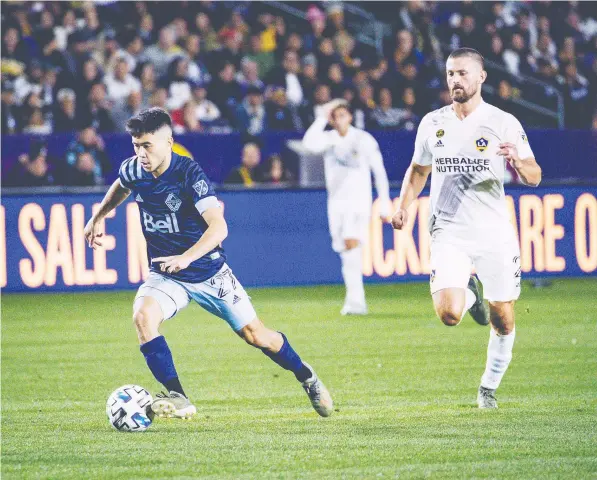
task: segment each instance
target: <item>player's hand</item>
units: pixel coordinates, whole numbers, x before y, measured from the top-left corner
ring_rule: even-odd
[[[388,203],[384,202],[380,202],[379,213],[380,218],[386,223],[391,223],[392,218],[391,211],[391,203],[389,200]]]
[[[394,229],[400,230],[406,225],[408,218],[408,213],[406,209],[399,209],[393,216],[391,222]]]
[[[335,109],[337,107],[341,105],[347,105],[348,103],[346,100],[342,99],[333,99],[322,106],[322,112],[323,116],[331,122],[333,119],[331,118],[331,114]]]
[[[515,169],[519,163],[521,159],[520,159],[516,145],[508,142],[503,143],[499,144],[499,148],[497,155],[503,156]]]
[[[160,270],[169,273],[176,273],[186,268],[191,264],[191,260],[183,254],[183,255],[170,256],[164,257],[159,257],[152,259],[152,263],[160,263]]]
[[[101,222],[96,219],[92,217],[85,226],[84,231],[84,236],[86,240],[89,247],[95,250],[97,246],[102,246],[101,236],[102,238],[103,234],[100,230]]]

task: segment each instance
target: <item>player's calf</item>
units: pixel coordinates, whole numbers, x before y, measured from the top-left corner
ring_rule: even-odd
[[[292,372],[305,390],[313,407],[319,415],[326,417],[331,415],[333,411],[333,403],[330,393],[311,367],[302,361],[300,357],[292,347],[283,333],[274,331],[264,326],[260,320],[257,318],[241,329],[238,333],[246,342],[255,347],[261,349],[264,354],[281,367]]]

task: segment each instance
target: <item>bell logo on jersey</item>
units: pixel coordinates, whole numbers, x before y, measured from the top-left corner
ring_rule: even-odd
[[[161,233],[179,233],[180,231],[175,213],[166,214],[163,218],[155,218],[146,211],[142,210],[143,218],[143,223],[146,231],[150,233],[160,232]]]
[[[488,140],[483,137],[480,138],[476,140],[476,147],[478,151],[482,152],[486,150],[488,146]]]

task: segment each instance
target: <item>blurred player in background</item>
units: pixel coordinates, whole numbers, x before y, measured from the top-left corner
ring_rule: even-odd
[[[290,345],[285,335],[265,327],[256,314],[249,297],[226,263],[226,255],[220,246],[228,233],[227,225],[213,187],[198,163],[190,158],[173,153],[172,123],[169,114],[160,108],[153,108],[141,112],[127,122],[127,131],[131,134],[135,155],[122,163],[118,178],[106,194],[99,210],[85,226],[85,236],[89,245],[94,248],[102,244],[103,218],[132,194],[140,210],[142,227],[152,265],[148,278],[139,289],[133,305],[133,317],[143,354],[149,368],[157,380],[164,385],[168,393],[159,395],[152,405],[153,411],[160,416],[189,417],[196,413],[196,408],[187,397],[178,378],[171,352],[164,337],[159,334],[160,323],[173,317],[193,300],[206,310],[226,321],[235,332],[249,344],[258,348],[282,368],[292,371],[307,393],[315,410],[322,416],[330,416],[333,410],[331,396],[312,368],[302,360]]]
[[[313,123],[306,132],[303,139],[304,148],[315,154],[323,154],[325,169],[326,186],[328,194],[328,219],[333,248],[340,256],[342,264],[342,273],[346,289],[346,295],[344,305],[341,311],[341,315],[367,315],[367,307],[363,282],[362,265],[362,244],[367,241],[372,204],[372,191],[371,172],[373,172],[377,194],[380,200],[380,214],[384,219],[389,219],[391,212],[388,180],[377,141],[367,132],[350,126],[353,118],[347,102],[340,100],[333,100],[321,108],[321,114]],[[327,123],[333,126],[333,130],[325,131]]]
[[[503,183],[506,161],[513,167],[523,183],[530,186],[537,186],[541,180],[541,170],[535,159],[522,126],[514,116],[484,102],[481,96],[481,87],[487,77],[482,56],[474,49],[462,48],[451,53],[446,64],[447,78],[452,104],[427,114],[418,128],[412,162],[406,173],[402,186],[398,209],[392,220],[393,227],[400,230],[407,222],[409,204],[420,195],[432,170],[430,215],[431,251],[431,273],[430,284],[435,310],[444,324],[450,326],[458,325],[467,310],[480,325],[491,324],[486,366],[478,392],[477,403],[480,408],[497,408],[495,392],[510,363],[515,334],[514,302],[519,298],[521,277],[519,248],[506,204]],[[473,265],[483,285],[470,273]],[[483,302],[483,297],[489,301],[489,313]]]

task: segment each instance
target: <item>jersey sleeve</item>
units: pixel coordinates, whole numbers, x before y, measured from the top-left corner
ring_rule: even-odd
[[[135,178],[140,177],[141,173],[140,172],[141,165],[135,157],[127,159],[123,161],[119,169],[119,178],[120,182],[123,187],[128,189],[132,189]]]
[[[433,156],[427,145],[427,139],[429,128],[429,116],[427,115],[422,120],[417,130],[415,145],[412,162],[422,166],[429,166],[432,164]]]
[[[521,159],[532,157],[534,158],[534,154],[531,148],[526,134],[520,122],[513,115],[509,115],[506,127],[505,137],[505,141],[512,143],[517,146],[518,153]]]
[[[197,210],[201,215],[210,208],[222,208],[216,196],[214,187],[211,182],[198,164],[194,160],[187,174],[185,188],[187,192],[191,197],[194,204]]]

